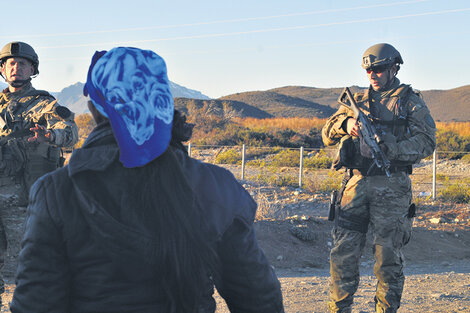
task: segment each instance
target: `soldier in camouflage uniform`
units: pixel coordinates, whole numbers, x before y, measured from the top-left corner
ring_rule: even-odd
[[[9,86],[0,93],[0,202],[2,214],[7,232],[5,237],[5,228],[0,218],[0,267],[3,267],[8,238],[8,242],[21,239],[21,234],[11,234],[9,224],[11,217],[8,210],[16,210],[15,215],[25,211],[29,189],[36,179],[46,173],[54,170],[60,166],[63,159],[61,147],[71,147],[78,141],[78,132],[73,113],[65,107],[59,105],[53,96],[47,92],[33,88],[31,84],[31,78],[38,75],[38,57],[33,48],[24,42],[11,42],[4,46],[0,53],[0,60],[1,74]],[[3,290],[3,281],[0,275],[0,295]],[[23,223],[22,219],[11,223]]]
[[[403,61],[399,52],[390,44],[377,44],[367,49],[363,56],[362,67],[366,70],[370,85],[369,90],[354,95],[357,105],[370,119],[382,136],[383,141],[379,146],[391,162],[389,178],[382,169],[371,167],[372,162],[370,150],[363,142],[352,110],[342,106],[327,122],[322,131],[323,142],[328,146],[340,144],[336,166],[346,168],[346,183],[342,192],[342,198],[337,202],[339,210],[335,218],[335,226],[332,232],[334,244],[330,257],[331,286],[328,307],[329,312],[351,312],[354,294],[358,287],[360,275],[359,270],[360,259],[366,240],[366,234],[369,227],[373,236],[373,250],[375,258],[374,273],[378,280],[375,299],[377,312],[396,312],[399,307],[404,284],[403,266],[405,260],[401,249],[408,243],[411,234],[413,210],[410,175],[413,165],[432,153],[436,146],[435,135],[435,124],[427,107],[418,92],[414,91],[409,85],[401,84],[396,75]]]

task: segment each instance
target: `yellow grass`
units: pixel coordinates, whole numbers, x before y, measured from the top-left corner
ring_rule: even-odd
[[[249,118],[239,119],[238,123],[246,127],[251,128],[257,128],[280,129],[305,130],[309,130],[313,128],[319,129],[323,127],[327,119],[311,118],[300,118],[296,117],[294,118],[275,118],[261,119]]]
[[[470,136],[470,122],[437,122],[437,128],[440,130],[444,130],[451,131],[461,136]]]
[[[301,130],[308,130],[313,128],[320,129],[325,125],[327,119],[313,118],[302,118],[295,117],[291,118],[272,118],[262,119],[250,118],[236,119],[239,124],[249,128],[285,129],[290,129],[298,131]],[[461,136],[470,136],[470,122],[437,122],[436,124],[438,129],[452,131]]]

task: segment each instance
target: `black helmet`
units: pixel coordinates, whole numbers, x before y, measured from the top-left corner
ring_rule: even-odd
[[[385,43],[381,43],[372,46],[367,49],[364,53],[362,59],[362,67],[367,70],[373,67],[382,66],[391,66],[395,64],[403,64],[403,60],[400,54],[392,45]]]
[[[27,59],[33,63],[34,67],[34,75],[39,74],[38,68],[39,62],[38,56],[32,47],[28,44],[23,42],[15,41],[16,42],[11,42],[5,45],[0,52],[0,64],[3,64],[5,60],[11,57],[19,57]]]

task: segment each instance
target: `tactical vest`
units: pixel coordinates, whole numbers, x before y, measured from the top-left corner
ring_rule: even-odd
[[[356,93],[354,97],[359,108],[363,109],[364,114],[369,117],[379,133],[384,137],[388,132],[396,137],[398,141],[403,140],[406,136],[408,132],[408,105],[409,99],[413,92],[412,88],[409,85],[401,84],[389,95],[381,100],[379,105],[374,103],[370,97],[370,89],[363,93]],[[338,150],[333,162],[333,167],[338,170],[343,167],[353,169],[368,169],[372,161],[361,156],[359,138],[347,135],[341,138]],[[410,165],[391,160],[393,165],[402,166]]]
[[[26,140],[33,134],[29,129],[36,124],[31,120],[34,113],[31,109],[45,97],[54,99],[47,91],[33,89],[20,96],[16,96],[11,95],[9,100],[4,93],[0,103],[0,116],[3,118],[0,121],[0,177],[21,176],[20,181],[26,184],[26,188],[29,189],[30,185],[38,178],[44,174],[58,168],[61,153],[61,149],[57,147],[44,143],[30,143]],[[47,122],[43,116],[37,123],[46,126]]]
[[[412,95],[413,91],[410,85],[400,84],[388,97],[382,98],[380,104],[373,103],[369,95],[371,91],[370,89],[363,94],[356,94],[358,106],[368,108],[368,113],[366,114],[372,121],[377,130],[385,133],[390,132],[400,140],[407,131],[407,127],[408,109],[407,105],[410,97]]]

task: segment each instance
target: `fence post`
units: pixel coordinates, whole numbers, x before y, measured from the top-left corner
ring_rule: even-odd
[[[189,142],[188,145],[188,154],[190,158],[191,156],[191,142]]]
[[[435,200],[436,198],[436,192],[437,168],[437,150],[434,150],[433,155],[433,173],[432,190],[432,199]]]
[[[300,149],[300,159],[299,164],[300,162],[299,171],[299,188],[302,188],[302,184],[303,168],[303,154],[304,150],[303,145]]]
[[[241,176],[241,180],[242,180],[246,179],[244,178],[245,174],[245,144],[243,144],[242,149],[242,159]]]

